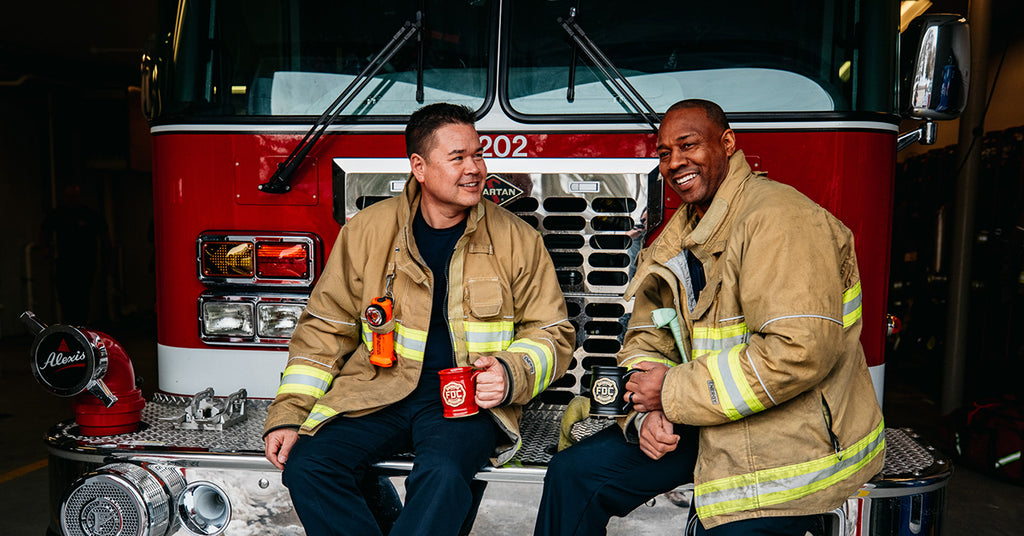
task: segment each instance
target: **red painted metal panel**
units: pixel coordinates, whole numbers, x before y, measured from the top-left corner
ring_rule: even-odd
[[[339,227],[332,217],[332,159],[339,157],[405,158],[402,134],[354,134],[325,136],[296,176],[290,194],[274,195],[258,192],[257,185],[266,181],[276,164],[302,137],[297,135],[203,134],[160,134],[154,137],[155,183],[159,340],[164,345],[200,348],[196,300],[204,288],[197,280],[195,241],[200,233],[206,230],[315,232],[322,238],[328,253]],[[740,131],[737,142],[755,166],[774,179],[795,186],[844,221],[855,235],[864,293],[864,332],[862,336],[869,366],[883,363],[886,294],[888,275],[895,150],[895,132],[871,131]],[[655,136],[641,133],[551,134],[527,134],[527,157],[562,158],[645,158],[654,156]],[[665,202],[670,208],[679,205],[669,189]]]

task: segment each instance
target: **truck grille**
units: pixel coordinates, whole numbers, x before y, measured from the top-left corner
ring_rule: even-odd
[[[501,185],[489,191],[515,194],[498,202],[539,231],[554,264],[562,291],[565,295],[570,319],[577,331],[576,350],[567,375],[552,385],[541,397],[546,403],[565,403],[589,384],[589,367],[596,364],[614,365],[632,307],[620,298],[635,270],[636,257],[642,247],[645,229],[660,224],[662,205],[662,187],[655,160],[645,159],[488,159],[488,186]],[[366,207],[400,193],[408,176],[408,162],[403,159],[336,159],[334,163],[335,219],[342,223]]]

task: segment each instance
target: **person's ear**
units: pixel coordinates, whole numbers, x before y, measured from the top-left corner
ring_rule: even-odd
[[[425,179],[425,170],[426,162],[424,158],[417,153],[413,153],[410,157],[410,166],[412,174],[418,182],[422,184]]]
[[[736,147],[736,140],[734,131],[731,129],[726,129],[723,133],[721,138],[721,142],[727,156],[731,157],[735,153]]]

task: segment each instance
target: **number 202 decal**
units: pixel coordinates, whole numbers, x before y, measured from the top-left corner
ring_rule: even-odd
[[[516,135],[512,137],[505,135],[492,136],[488,135],[481,135],[480,140],[483,146],[483,157],[527,157],[526,147],[527,145],[527,138],[523,135]]]

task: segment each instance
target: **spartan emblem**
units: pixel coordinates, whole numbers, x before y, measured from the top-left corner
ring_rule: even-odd
[[[618,388],[615,381],[609,378],[600,378],[595,381],[592,387],[592,393],[595,401],[603,405],[612,403],[618,398]]]
[[[522,189],[506,180],[500,176],[495,174],[489,174],[485,180],[482,195],[485,198],[501,206],[519,198],[524,193]]]

